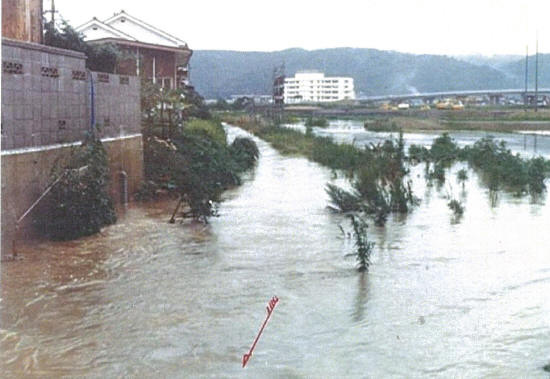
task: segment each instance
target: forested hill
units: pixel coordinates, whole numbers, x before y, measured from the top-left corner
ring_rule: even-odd
[[[293,76],[296,71],[310,69],[321,70],[327,75],[340,75],[353,77],[355,81],[356,93],[361,96],[454,90],[467,90],[513,88],[524,88],[524,60],[519,58],[504,63],[496,57],[480,60],[464,59],[435,55],[418,55],[372,49],[335,48],[318,50],[290,49],[273,52],[248,52],[209,50],[195,50],[191,60],[191,79],[197,90],[206,98],[221,98],[242,94],[270,94],[273,68],[284,62],[287,76]],[[539,87],[550,87],[550,55],[539,55]],[[534,57],[530,61],[531,75],[534,71]],[[499,63],[492,65],[491,59]]]

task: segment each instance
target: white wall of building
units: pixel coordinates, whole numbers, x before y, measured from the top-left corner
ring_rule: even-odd
[[[295,77],[289,78],[285,78],[284,93],[284,102],[288,104],[290,103],[313,102],[327,102],[345,100],[355,100],[354,82],[352,77],[325,77],[324,73],[311,71],[296,72]]]

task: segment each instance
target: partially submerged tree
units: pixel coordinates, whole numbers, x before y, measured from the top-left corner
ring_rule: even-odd
[[[49,195],[45,209],[39,222],[43,229],[50,238],[58,240],[67,240],[89,235],[99,232],[102,227],[116,222],[116,215],[111,197],[108,192],[110,177],[107,154],[100,140],[88,137],[82,144],[74,150],[68,160],[64,163],[58,162],[52,171],[52,182],[58,180]]]

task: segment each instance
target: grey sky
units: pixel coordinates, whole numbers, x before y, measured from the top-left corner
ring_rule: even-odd
[[[254,50],[269,51],[298,47],[309,49],[340,47],[356,47],[407,52],[454,55],[463,54],[524,54],[527,43],[531,53],[535,51],[535,36],[538,29],[540,51],[550,53],[550,0],[464,0],[460,1],[432,0],[420,0],[314,1],[282,0],[275,1],[245,0],[217,1],[210,0],[194,1],[176,1],[96,0],[92,2],[69,0],[55,0],[56,6],[62,16],[70,21],[73,26],[78,26],[94,16],[103,19],[122,9],[137,17],[185,40],[192,49]],[[44,7],[49,8],[51,0],[44,0]]]

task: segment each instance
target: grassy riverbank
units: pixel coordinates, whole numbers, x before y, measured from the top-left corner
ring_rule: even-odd
[[[364,122],[369,130],[376,131],[389,131],[402,130],[406,132],[419,132],[450,131],[465,130],[470,131],[479,130],[495,132],[533,131],[550,130],[550,109],[542,108],[535,112],[531,109],[527,111],[518,107],[485,107],[467,108],[463,110],[445,110],[431,109],[427,110],[415,109],[393,111],[374,108],[356,108],[352,107],[331,112],[330,108],[307,108],[287,107],[284,115],[305,119],[314,118],[355,120]]]
[[[405,161],[404,141],[401,133],[398,140],[387,140],[380,144],[359,147],[351,144],[340,144],[327,137],[315,136],[309,128],[305,133],[292,129],[274,125],[262,118],[243,115],[229,115],[223,119],[231,124],[239,126],[270,143],[273,147],[283,154],[291,154],[300,155],[331,169],[344,171],[354,189],[353,193],[348,192],[332,184],[327,184],[326,190],[331,199],[331,204],[329,208],[336,212],[349,214],[364,215],[372,218],[377,225],[381,226],[385,223],[390,212],[407,213],[417,202],[412,192],[410,181],[406,181],[408,170]]]
[[[479,130],[497,132],[532,131],[550,130],[550,110],[543,109],[536,113],[532,111],[526,112],[522,110],[477,110],[451,111],[439,111],[435,110],[423,112],[394,112],[383,115],[364,116],[363,120],[366,125],[367,130],[378,131],[389,131],[401,129],[405,132],[440,131],[452,131],[463,130],[472,131]]]
[[[348,144],[339,144],[327,137],[319,137],[315,136],[311,133],[304,133],[289,128],[279,127],[267,121],[263,118],[236,114],[228,114],[223,116],[223,121],[236,125],[252,133],[268,142],[276,149],[283,154],[290,155],[301,155],[311,160],[333,169],[349,170],[352,171],[360,167],[367,157],[364,150]]]

